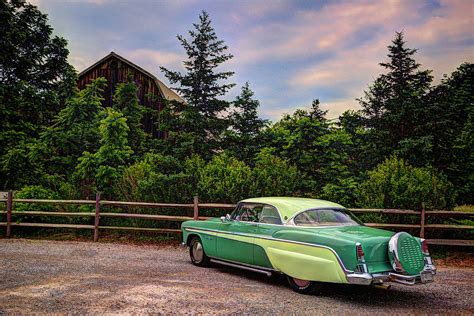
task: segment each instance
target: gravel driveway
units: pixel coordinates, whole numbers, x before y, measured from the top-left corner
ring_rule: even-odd
[[[389,290],[358,286],[338,285],[328,285],[319,295],[308,296],[297,294],[287,287],[282,277],[269,277],[227,267],[198,268],[190,264],[187,249],[168,246],[143,246],[103,243],[8,239],[0,239],[0,314],[43,312],[67,313],[204,313],[285,314],[368,313],[474,313],[474,268],[440,268],[435,284],[412,287],[395,285]]]

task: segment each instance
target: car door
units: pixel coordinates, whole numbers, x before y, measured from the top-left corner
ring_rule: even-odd
[[[258,211],[262,206],[258,204],[241,203],[232,214],[229,220],[223,221],[220,225],[217,241],[217,256],[222,259],[232,261],[253,265],[254,261],[254,253],[253,249],[254,245],[254,235],[256,234],[258,225]]]
[[[283,229],[281,217],[278,211],[274,206],[268,205],[263,205],[260,213],[258,214],[259,222],[257,230],[256,239],[272,238],[272,235],[279,230]],[[254,246],[254,265],[267,268],[273,268],[270,262],[267,254],[264,248],[260,245],[257,239]]]

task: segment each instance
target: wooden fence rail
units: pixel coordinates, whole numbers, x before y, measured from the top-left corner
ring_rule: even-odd
[[[11,190],[5,199],[0,199],[0,203],[6,203],[6,211],[0,211],[0,216],[6,214],[6,222],[0,222],[0,226],[6,226],[6,237],[10,237],[12,227],[64,228],[73,229],[92,229],[94,242],[99,239],[99,231],[103,229],[108,230],[119,230],[164,233],[181,233],[180,229],[115,226],[100,226],[100,217],[139,219],[161,221],[182,222],[188,220],[204,220],[209,217],[199,216],[199,209],[215,209],[230,210],[235,208],[235,204],[209,203],[200,203],[196,195],[191,204],[138,202],[102,200],[99,192],[94,200],[57,200],[35,199],[14,199]],[[394,209],[348,209],[353,213],[373,213],[403,215],[415,215],[420,216],[420,224],[378,223],[364,223],[368,227],[387,228],[398,230],[403,229],[420,229],[420,237],[425,238],[425,229],[434,230],[474,230],[474,226],[464,225],[426,224],[426,216],[432,216],[469,217],[474,216],[474,212],[457,212],[441,210],[425,211],[423,207],[421,211]],[[181,208],[193,210],[193,216],[184,216],[126,213],[119,213],[101,212],[101,206],[128,207],[165,208]],[[86,205],[95,206],[95,212],[33,211],[14,211],[13,207],[16,203],[61,205],[65,204]],[[84,217],[94,218],[94,225],[76,224],[38,223],[12,222],[12,215],[21,216]],[[434,239],[427,239],[429,244],[464,246],[474,246],[474,240]]]

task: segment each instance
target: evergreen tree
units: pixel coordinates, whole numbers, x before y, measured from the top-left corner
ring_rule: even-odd
[[[138,93],[137,85],[133,82],[132,78],[128,78],[127,82],[121,83],[117,85],[115,90],[113,107],[118,110],[121,111],[125,118],[126,118],[127,124],[130,130],[128,134],[129,139],[129,143],[134,153],[138,155],[145,150],[142,146],[145,142],[149,135],[146,134],[143,128],[143,116],[145,109],[141,104],[140,106],[137,91]]]
[[[223,112],[228,109],[229,103],[220,99],[235,84],[225,83],[234,73],[227,71],[220,72],[217,68],[222,64],[232,58],[231,54],[226,53],[228,47],[217,36],[207,13],[203,11],[199,17],[199,24],[194,24],[194,29],[189,31],[189,40],[180,35],[176,36],[187,53],[187,59],[184,63],[185,73],[171,71],[163,67],[161,69],[172,84],[177,84],[176,90],[183,96],[187,103],[186,105],[178,104],[170,104],[169,107],[176,107],[175,111],[171,108],[170,112],[176,114],[174,126],[170,126],[172,131],[179,131],[187,134],[193,152],[209,158],[213,151],[219,148],[220,138],[228,125]]]
[[[240,160],[250,163],[255,157],[262,145],[261,133],[267,122],[266,120],[259,119],[257,112],[259,105],[259,101],[253,98],[254,94],[247,83],[241,88],[241,94],[237,96],[233,103],[234,111],[230,116],[231,129],[227,131],[225,139],[225,148]]]
[[[365,117],[366,126],[372,131],[370,140],[379,154],[379,161],[388,155],[394,150],[399,153],[401,157],[409,157],[414,165],[419,165],[426,160],[430,146],[430,139],[422,136],[420,124],[424,119],[424,97],[429,90],[432,79],[431,70],[420,70],[421,65],[416,62],[413,57],[418,50],[406,47],[403,32],[397,32],[392,44],[388,46],[389,54],[389,62],[379,64],[388,71],[387,73],[380,75],[366,93],[359,101],[362,106]]]
[[[474,127],[473,123],[474,115],[474,97],[472,91],[474,75],[474,63],[463,63],[452,74],[431,90],[427,97],[427,106],[425,114],[426,122],[423,126],[423,130],[426,136],[432,140],[432,153],[428,162],[434,167],[444,172],[455,186],[459,196],[459,200],[465,203],[474,203]]]

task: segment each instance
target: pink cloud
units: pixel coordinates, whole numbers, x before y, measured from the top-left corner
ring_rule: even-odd
[[[391,33],[399,29],[401,17],[410,20],[415,20],[419,17],[418,12],[422,2],[415,1],[357,1],[359,2],[329,4],[318,11],[297,11],[292,21],[283,23],[274,23],[253,28],[248,35],[238,43],[238,50],[240,54],[235,55],[244,62],[257,62],[263,59],[285,58],[310,56],[319,53],[335,51],[343,48],[353,41],[356,34],[367,29],[388,28]],[[398,25],[391,29],[386,25]]]
[[[182,69],[182,62],[186,57],[182,54],[167,51],[147,49],[136,49],[125,53],[124,57],[128,58],[135,63],[149,67],[148,69],[157,69],[161,66],[169,68],[175,70]]]

